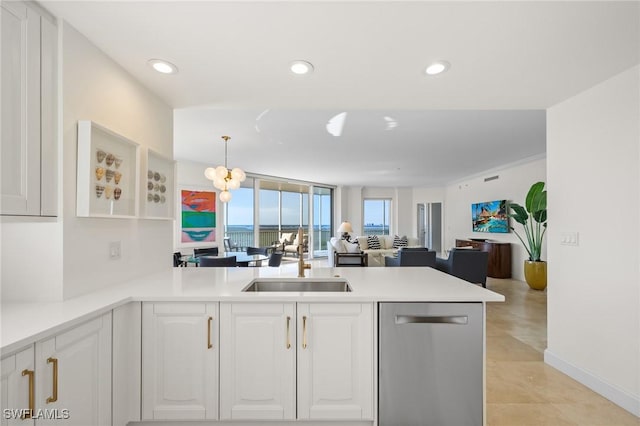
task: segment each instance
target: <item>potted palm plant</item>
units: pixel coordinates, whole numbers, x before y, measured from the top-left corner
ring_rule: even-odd
[[[514,203],[510,203],[510,209],[514,212],[508,215],[523,226],[526,240],[512,227],[510,227],[518,237],[527,251],[529,259],[525,261],[524,269],[526,282],[532,289],[541,290],[545,290],[547,283],[547,263],[541,260],[541,254],[543,238],[547,228],[547,192],[544,188],[545,182],[537,182],[532,185],[527,194],[524,206]]]

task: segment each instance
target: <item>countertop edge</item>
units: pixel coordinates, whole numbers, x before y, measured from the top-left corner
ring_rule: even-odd
[[[6,322],[2,327],[2,341],[0,345],[0,357],[8,356],[33,344],[131,302],[156,302],[160,303],[181,302],[229,302],[262,303],[304,302],[315,303],[348,303],[421,302],[425,303],[432,302],[444,303],[459,302],[463,303],[474,302],[480,303],[501,302],[505,300],[504,296],[490,291],[482,292],[482,298],[477,294],[463,296],[459,294],[455,296],[434,294],[429,297],[410,297],[404,294],[392,295],[352,294],[332,294],[289,292],[277,294],[259,293],[235,293],[230,295],[218,294],[195,294],[183,295],[154,293],[154,288],[148,285],[153,281],[153,277],[146,278],[103,289],[65,301],[58,302],[12,303],[3,303],[1,312],[2,322],[9,321],[26,325],[26,330],[22,330],[7,338],[5,330]],[[40,315],[40,319],[27,324],[26,318],[36,312]],[[7,308],[13,312],[6,313]]]

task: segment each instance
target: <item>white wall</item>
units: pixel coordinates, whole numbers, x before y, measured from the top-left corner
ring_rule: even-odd
[[[77,129],[77,120],[91,120],[141,144],[143,156],[148,147],[169,158],[173,157],[173,126],[172,109],[142,85],[77,31],[66,23],[62,27],[63,119],[62,124],[63,146],[63,275],[65,299],[103,287],[125,281],[170,266],[172,246],[172,221],[163,220],[79,218],[75,216]],[[108,252],[109,242],[121,241],[121,260],[109,260]],[[24,266],[32,266],[31,261]]]
[[[548,142],[549,215],[548,248],[549,258],[548,277],[548,348],[544,355],[546,361],[640,416],[640,251],[639,247],[640,191],[640,67],[637,66],[549,109],[547,114]],[[579,246],[560,246],[562,232],[579,232]]]
[[[1,298],[2,302],[15,301],[59,301],[63,299],[62,270],[62,229],[61,220],[53,218],[2,217],[1,230],[2,251],[0,263],[2,267],[1,292]]]
[[[471,204],[479,202],[498,200],[504,199],[522,204],[531,185],[538,181],[546,181],[546,162],[544,158],[538,158],[514,165],[488,171],[446,186],[444,190],[444,250],[454,247],[456,238],[482,238],[511,243],[512,259],[512,279],[524,280],[523,262],[528,258],[526,251],[513,232],[505,234],[493,234],[472,232]],[[519,224],[511,220],[511,225],[524,237]],[[484,182],[484,177],[489,177],[499,175],[498,179]],[[546,237],[543,246],[542,259],[546,260],[545,253]]]

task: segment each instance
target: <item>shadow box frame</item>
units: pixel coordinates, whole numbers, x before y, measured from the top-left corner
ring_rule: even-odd
[[[139,218],[140,144],[90,120],[79,120],[77,128],[78,134],[77,145],[76,216],[81,217],[110,218]]]
[[[146,149],[146,160],[141,173],[141,210],[142,214],[141,218],[147,219],[168,220],[175,220],[175,207],[176,185],[175,179],[176,173],[176,161],[160,154],[152,149]]]

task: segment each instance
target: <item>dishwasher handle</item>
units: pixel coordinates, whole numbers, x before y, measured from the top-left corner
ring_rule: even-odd
[[[468,324],[468,315],[448,315],[444,316],[420,315],[395,315],[395,325],[412,324],[449,324],[464,325]]]

